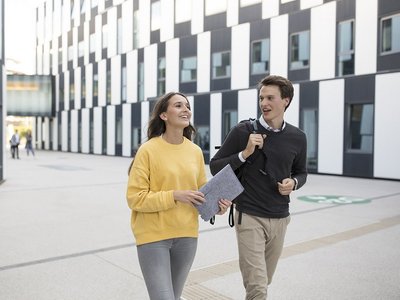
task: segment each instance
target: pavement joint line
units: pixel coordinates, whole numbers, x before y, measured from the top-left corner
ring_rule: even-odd
[[[84,184],[71,185],[59,186],[47,186],[35,188],[22,188],[8,189],[8,191],[6,186],[5,189],[0,192],[0,194],[4,193],[15,192],[39,191],[44,190],[55,190],[69,188],[67,189],[74,188],[91,187],[117,185],[124,184],[125,186],[126,182],[110,182],[108,183],[104,183]]]
[[[333,245],[340,242],[356,238],[374,232],[396,226],[400,224],[400,215],[383,219],[377,222],[356,228],[330,235],[299,243],[284,247],[281,258],[284,259],[296,255],[302,254],[316,249]],[[188,282],[194,285],[199,284],[223,276],[239,272],[239,263],[237,259],[191,271],[189,275]],[[222,275],[215,274],[217,273],[222,273]],[[225,267],[229,265],[229,269]],[[219,269],[224,271],[216,271]]]

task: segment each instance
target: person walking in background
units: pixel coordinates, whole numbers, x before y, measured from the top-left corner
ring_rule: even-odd
[[[131,227],[136,240],[139,261],[149,296],[151,300],[172,299],[180,299],[186,280],[194,259],[197,247],[198,229],[198,212],[194,205],[203,203],[205,199],[199,188],[207,182],[205,166],[202,149],[191,141],[195,130],[190,122],[191,114],[190,105],[186,96],[178,92],[170,92],[159,99],[156,103],[149,122],[147,134],[148,140],[139,147],[130,169],[126,196],[129,207],[132,211],[131,218]],[[227,199],[219,200],[220,214],[224,213],[231,204]]]
[[[11,150],[12,158],[15,159],[15,158],[19,159],[19,150],[20,138],[18,133],[18,129],[17,131],[16,129],[10,140]]]
[[[35,155],[33,148],[32,139],[32,135],[30,130],[28,130],[26,136],[26,143],[25,147],[27,152],[27,156],[29,156],[29,152],[31,152],[34,157]]]
[[[284,121],[284,113],[289,106],[293,97],[294,90],[291,82],[284,77],[271,75],[261,80],[259,84],[259,107],[262,115],[256,122],[257,131],[249,130],[249,124],[240,123],[231,130],[221,147],[210,162],[211,173],[215,174],[229,163],[233,169],[241,172],[241,181],[245,191],[235,199],[235,225],[239,254],[239,264],[246,293],[246,299],[254,299],[259,300],[267,298],[267,287],[271,282],[280,256],[282,252],[287,226],[290,222],[289,205],[291,192],[305,185],[307,175],[306,161],[307,145],[305,133],[296,127]]]

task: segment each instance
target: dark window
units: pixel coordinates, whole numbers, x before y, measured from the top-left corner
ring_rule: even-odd
[[[365,153],[372,153],[373,147],[373,124],[374,104],[351,104],[349,107],[349,125],[350,137],[348,145],[348,150],[354,150],[359,151]]]

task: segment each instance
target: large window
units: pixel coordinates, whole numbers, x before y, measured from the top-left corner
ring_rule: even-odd
[[[223,118],[223,137],[222,135],[223,140],[225,139],[229,132],[238,122],[238,115],[237,111],[224,111]]]
[[[308,109],[301,109],[301,122],[303,131],[306,133],[307,139],[307,168],[311,171],[317,171],[317,151],[318,139],[317,141],[318,133],[318,113],[317,109],[310,108]]]
[[[252,52],[252,56],[251,61],[252,59],[251,73],[254,74],[264,74],[268,72],[269,68],[269,56],[270,58],[269,49],[269,39],[262,39],[264,40],[256,41],[252,42],[251,50]]]
[[[163,57],[159,59],[158,64],[158,95],[162,95],[165,94],[166,90],[166,64],[165,57]]]
[[[181,59],[181,82],[191,82],[196,81],[197,77],[197,59],[194,55],[194,57],[190,57],[184,58]]]
[[[212,78],[214,79],[228,77],[231,75],[231,73],[230,52],[219,52],[217,53],[213,53],[212,58]]]
[[[381,54],[388,54],[398,52],[400,52],[400,15],[396,15],[381,20]]]
[[[210,149],[210,141],[209,130],[209,126],[196,126],[196,133],[194,141],[203,151],[208,152]]]
[[[303,32],[295,33],[290,36],[290,69],[293,70],[305,68],[309,67],[309,57],[310,53],[309,48],[309,31],[305,31]]]
[[[372,153],[373,147],[373,120],[374,108],[373,104],[350,104],[349,107],[349,130],[350,136],[348,146],[348,150],[353,150],[365,153]]]
[[[346,21],[338,24],[338,75],[341,76],[350,74],[354,74],[354,21]]]

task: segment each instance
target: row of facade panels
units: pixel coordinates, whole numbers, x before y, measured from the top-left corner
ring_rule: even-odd
[[[393,95],[399,95],[400,72],[387,73],[389,74],[359,76],[343,79],[336,79],[295,84],[295,96],[290,107],[286,113],[286,121],[300,128],[306,132],[308,140],[308,166],[310,171],[318,173],[378,178],[400,179],[400,163],[398,159],[400,119],[394,114],[400,110],[400,103]],[[42,142],[44,148],[65,151],[110,155],[132,156],[136,149],[146,139],[146,128],[154,101],[140,102],[60,111],[55,118],[38,118],[37,139]],[[221,144],[230,128],[235,125],[238,121],[259,115],[256,89],[238,90],[203,94],[189,95],[193,114],[192,121],[198,131],[195,141],[203,150],[207,161],[216,153],[215,147]]]

